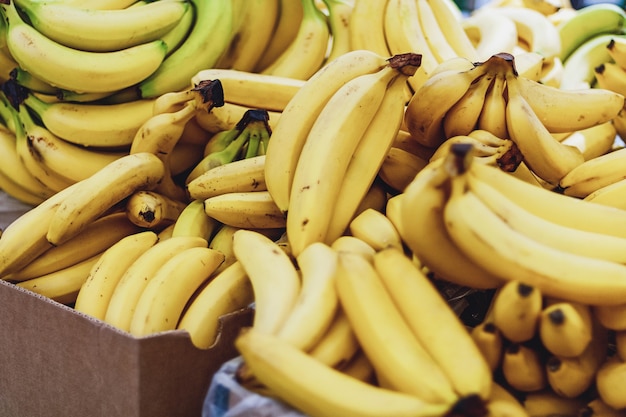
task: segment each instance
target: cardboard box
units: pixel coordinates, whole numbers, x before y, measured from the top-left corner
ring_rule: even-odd
[[[240,328],[251,323],[253,310],[247,309],[223,317],[220,336],[214,347],[208,350],[199,350],[193,346],[187,333],[183,331],[171,331],[143,338],[135,338],[100,321],[77,312],[71,308],[0,280],[0,417],[200,417],[203,403],[213,375],[223,363],[237,355],[233,342]]]

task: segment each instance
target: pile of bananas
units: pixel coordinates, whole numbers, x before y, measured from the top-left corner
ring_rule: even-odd
[[[626,133],[626,11],[605,3],[577,10],[554,0],[495,0],[466,15],[450,0],[195,0],[147,1],[115,0],[62,1],[6,0],[0,3],[0,188],[33,208],[13,221],[0,235],[0,278],[66,305],[138,337],[175,329],[186,330],[197,348],[210,348],[219,336],[220,316],[254,305],[254,319],[235,341],[243,360],[236,379],[253,393],[275,397],[311,416],[453,416],[625,415],[626,397],[621,387],[626,376],[626,209],[625,151],[620,136]],[[441,288],[484,294],[490,302],[479,325],[467,326]]]

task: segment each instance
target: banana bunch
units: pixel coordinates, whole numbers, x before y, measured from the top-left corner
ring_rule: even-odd
[[[373,183],[379,168],[402,123],[406,89],[406,79],[412,75],[420,65],[420,54],[396,55],[388,59],[368,50],[359,50],[343,54],[314,75],[300,89],[284,109],[266,150],[264,177],[269,195],[280,211],[286,215],[286,229],[291,248],[296,255],[309,244],[316,241],[329,242],[342,235],[359,204]]]
[[[382,212],[366,212],[358,221],[359,215],[351,224],[351,232],[330,245],[315,241],[295,256],[270,239],[255,231],[238,229],[233,235],[233,248],[237,261],[247,273],[251,282],[255,301],[255,314],[251,327],[244,329],[235,343],[244,360],[236,375],[241,384],[260,393],[276,397],[310,416],[351,415],[445,415],[453,409],[458,413],[480,412],[488,400],[492,387],[491,371],[465,327],[431,281],[402,249],[398,234]],[[441,322],[427,319],[434,310]],[[344,238],[352,238],[352,244],[337,243]]]
[[[553,186],[570,171],[585,160],[580,147],[559,140],[553,135],[563,133],[572,133],[610,122],[620,111],[624,105],[624,96],[614,91],[596,88],[592,89],[567,90],[546,85],[518,74],[515,65],[516,58],[512,54],[503,53],[494,55],[484,62],[472,63],[462,59],[456,59],[440,64],[437,70],[412,97],[407,106],[404,120],[406,128],[414,140],[425,146],[435,149],[452,136],[467,135],[474,130],[486,130],[499,138],[512,140],[523,157],[523,161],[537,177]]]

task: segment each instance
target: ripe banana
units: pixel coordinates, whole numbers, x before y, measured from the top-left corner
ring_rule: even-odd
[[[268,74],[289,77],[297,79],[306,80],[322,67],[325,59],[330,37],[330,29],[327,21],[327,17],[316,5],[314,0],[300,0],[302,4],[303,15],[298,30],[288,47],[271,63],[260,72],[264,74]]]
[[[470,336],[480,351],[492,372],[499,369],[504,351],[504,340],[501,332],[492,321],[483,321],[483,322],[472,328],[470,332]]]
[[[568,302],[556,302],[543,309],[539,321],[539,336],[542,344],[551,354],[561,357],[575,357],[581,355],[590,342],[593,336],[593,319],[590,306],[578,303]]]
[[[609,54],[614,62],[622,68],[626,68],[626,37],[622,36],[614,36],[609,42],[606,46]]]
[[[492,385],[491,369],[464,325],[432,283],[411,260],[399,248],[387,248],[374,255],[374,267],[398,309],[421,344],[448,377],[457,394],[463,397],[477,395],[486,400],[489,396]],[[428,320],[429,314],[436,314],[437,321]],[[420,301],[416,302],[418,296]]]
[[[339,301],[335,285],[335,280],[338,261],[338,253],[325,243],[317,242],[308,246],[295,258],[301,277],[301,288],[296,301],[287,318],[276,333],[277,337],[288,342],[304,351],[308,351],[320,341],[331,324],[338,308]]]
[[[594,316],[600,323],[600,324],[608,329],[617,331],[626,330],[626,303],[612,306],[593,306],[592,309]]]
[[[2,7],[10,21],[7,33],[7,45],[14,59],[22,68],[44,81],[56,87],[79,92],[111,92],[120,90],[133,85],[145,79],[159,68],[164,60],[167,52],[167,45],[161,40],[156,40],[119,50],[108,52],[92,52],[69,48],[50,39],[22,20],[13,4]]]
[[[626,408],[626,399],[617,387],[621,385],[626,378],[626,362],[616,357],[610,357],[598,370],[595,380],[599,395],[603,402],[614,409],[621,410]]]
[[[532,339],[536,333],[542,308],[543,297],[540,290],[532,286],[524,284],[515,280],[507,282],[496,292],[492,301],[492,319],[493,323],[507,340],[516,343],[526,342]]]
[[[397,230],[389,218],[383,213],[371,208],[363,211],[353,218],[349,225],[349,229],[351,234],[367,243],[377,251],[387,248],[394,248],[399,250],[403,249],[401,238]]]
[[[206,240],[198,237],[171,237],[158,242],[138,257],[127,269],[124,274],[119,280],[111,296],[104,319],[104,321],[124,331],[129,331],[132,318],[139,298],[149,282],[160,268],[169,260],[177,254],[188,248],[207,246]]]
[[[259,156],[233,161],[211,169],[200,175],[187,184],[187,190],[191,198],[196,199],[204,199],[231,192],[243,192],[266,191],[267,189],[264,176],[266,155],[259,155]]]
[[[288,77],[228,69],[208,68],[200,71],[191,78],[192,84],[197,84],[201,81],[219,79],[225,91],[225,101],[251,108],[260,108],[272,111],[283,111],[287,104],[305,83],[305,81]]]
[[[99,217],[113,206],[139,189],[148,190],[155,187],[163,177],[164,167],[160,159],[152,153],[135,153],[117,159],[88,178],[80,182],[76,183],[77,187],[73,187],[72,193],[63,199],[51,218],[46,237],[51,244],[58,245],[74,236],[84,229],[90,222]]]
[[[471,84],[465,93],[446,113],[443,120],[443,128],[446,138],[462,135],[466,135],[477,128],[482,109],[485,103],[488,90],[490,90],[497,77],[493,74],[487,74]]]
[[[206,285],[198,291],[184,312],[176,328],[189,332],[192,343],[199,349],[209,349],[217,340],[221,324],[220,320],[223,315],[231,313],[247,307],[254,301],[254,296],[250,281],[245,271],[239,262],[235,262],[214,275]]]
[[[616,182],[624,178],[624,174],[622,160],[626,155],[626,148],[621,148],[586,161],[574,168],[563,177],[559,183],[559,187],[561,187],[566,195],[583,198],[603,187]]]
[[[358,76],[377,72],[387,64],[384,57],[367,50],[358,50],[346,54],[327,65],[310,78],[283,110],[279,123],[273,129],[266,153],[266,164],[265,175],[267,187],[272,197],[281,211],[286,212],[288,207],[293,177],[300,154],[309,131],[330,98],[341,86]]]
[[[208,245],[212,249],[220,251],[224,254],[225,258],[223,262],[216,271],[216,274],[220,272],[227,267],[236,261],[236,257],[232,248],[233,246],[232,236],[239,228],[223,224],[219,224],[213,235]]]
[[[358,254],[364,257],[369,260],[373,260],[373,255],[377,252],[374,248],[364,241],[354,236],[348,235],[342,235],[332,242],[331,246],[335,251],[340,252],[345,252]]]
[[[117,284],[130,265],[142,254],[157,243],[158,239],[157,234],[151,231],[144,231],[127,236],[112,245],[103,252],[90,271],[78,293],[74,307],[76,310],[101,320],[103,320],[112,294]]]
[[[393,55],[389,50],[385,36],[383,23],[385,16],[385,12],[387,1],[380,1],[374,2],[359,0],[355,0],[348,27],[350,38],[351,50],[369,50],[379,55],[384,57]]]
[[[175,220],[172,232],[172,236],[196,236],[205,239],[207,243],[211,241],[214,234],[219,225],[217,221],[206,214],[204,207],[204,201],[199,199],[195,199],[184,206]]]
[[[101,253],[124,237],[141,231],[138,227],[131,223],[123,212],[117,212],[106,215],[87,226],[85,230],[60,246],[53,247],[31,261],[23,267],[13,273],[7,275],[2,278],[16,282],[25,280],[50,273],[70,266],[83,260]]]
[[[555,184],[575,167],[584,162],[584,158],[578,148],[565,145],[554,138],[540,117],[533,109],[529,101],[524,96],[520,78],[511,73],[506,75],[508,94],[508,99],[506,107],[506,115],[507,129],[511,138],[515,143],[523,156],[524,161],[537,176],[551,184]]]
[[[502,74],[498,74],[495,78],[490,88],[487,92],[477,120],[476,126],[478,130],[483,130],[491,133],[495,136],[501,138],[509,138],[506,122],[506,100],[504,95],[506,84],[505,78]]]
[[[375,386],[353,378],[314,359],[306,353],[275,336],[264,333],[252,327],[243,331],[235,341],[235,346],[257,379],[279,396],[282,400],[312,417],[350,415],[357,417],[375,416],[389,414],[399,417],[406,416],[432,416],[446,413],[450,405],[428,403],[414,396]],[[304,372],[309,378],[301,378]]]
[[[175,329],[185,307],[195,292],[210,276],[225,258],[220,252],[204,247],[192,247],[179,252],[161,266],[147,283],[137,302],[130,324],[130,333],[135,336],[143,336],[163,331]],[[179,273],[184,267],[184,274]]]
[[[297,300],[301,290],[301,279],[289,256],[272,240],[258,232],[243,229],[236,231],[233,235],[233,250],[237,259],[241,264],[251,281],[255,300],[255,313],[253,321],[253,326],[256,331],[267,334],[277,334],[288,318]]]
[[[285,228],[286,222],[283,213],[279,210],[268,191],[252,191],[250,192],[237,192],[227,193],[207,198],[204,202],[205,211],[207,215],[224,224],[240,228],[265,229]]]
[[[134,192],[126,199],[125,210],[128,219],[137,226],[154,230],[158,230],[176,221],[186,206],[184,202],[172,199],[154,191],[140,190]]]
[[[69,142],[88,147],[118,148],[129,147],[138,129],[152,114],[154,100],[134,100],[129,102],[117,104],[109,104],[75,103],[66,101],[54,102],[45,102],[33,94],[29,94],[24,101],[25,105],[37,114],[46,128],[59,137]]]
[[[318,361],[328,366],[338,369],[353,359],[358,352],[362,350],[350,322],[343,309],[339,306],[328,328],[317,342],[308,351],[309,355]]]
[[[578,416],[581,409],[585,407],[585,403],[583,399],[579,398],[566,398],[562,397],[550,390],[542,390],[540,391],[526,393],[523,400],[523,406],[529,415],[538,417],[542,416],[546,417],[552,415],[562,413],[566,415],[574,415]]]
[[[564,90],[590,88],[595,82],[594,69],[603,63],[611,61],[611,56],[607,47],[617,35],[610,34],[601,34],[591,38],[575,49],[563,63],[563,71],[561,75],[561,82],[559,87]]]
[[[547,386],[547,382],[546,373],[540,352],[536,349],[520,343],[511,343],[504,351],[501,366],[501,370],[505,380],[509,386],[518,391],[525,392],[531,392],[543,389]]]
[[[328,22],[331,40],[331,45],[324,62],[327,63],[344,54],[352,50],[351,35],[349,26],[352,12],[354,8],[354,2],[349,0],[322,0],[328,12]]]
[[[596,397],[581,408],[580,413],[582,416],[609,417],[622,417],[626,414],[624,410],[617,410],[604,402],[600,397]]]
[[[16,286],[29,290],[62,304],[70,305],[74,303],[81,287],[87,278],[91,269],[95,265],[101,255],[98,254],[70,266],[54,272],[17,283]]]
[[[578,130],[567,135],[561,142],[567,145],[574,146],[580,150],[586,161],[607,153],[613,149],[615,143],[617,132],[613,120],[584,129]]]
[[[68,47],[80,50],[96,52],[106,52],[120,50],[159,39],[172,29],[191,5],[184,1],[172,1],[147,3],[136,7],[120,9],[97,10],[56,3],[45,3],[29,0],[18,0],[15,5],[19,10],[23,11],[31,25],[38,31],[50,39]]]
[[[283,0],[279,0],[279,8],[277,20],[275,23],[273,34],[263,51],[262,55],[254,69],[253,73],[259,73],[277,59],[277,58],[289,45],[296,36],[301,24],[303,15],[303,5],[301,1]]]
[[[615,117],[624,105],[624,96],[610,90],[598,88],[589,89],[569,90],[550,86],[522,77],[516,77],[516,83],[519,88],[519,92],[526,100],[549,132],[556,133],[571,132],[595,126],[609,121]]]
[[[340,302],[351,324],[363,350],[371,361],[377,374],[397,390],[415,396],[424,401],[450,405],[458,401],[459,395],[455,393],[450,380],[421,343],[415,336],[391,298],[374,266],[366,259],[357,254],[343,252],[339,254],[339,264],[336,282]]]

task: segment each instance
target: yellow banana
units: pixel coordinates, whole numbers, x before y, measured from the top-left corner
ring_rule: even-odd
[[[447,111],[443,121],[443,129],[447,138],[462,135],[466,135],[477,128],[484,104],[485,105],[487,93],[490,88],[497,78],[494,74],[486,74],[471,85],[462,97]]]
[[[183,202],[172,199],[162,194],[153,191],[139,190],[132,193],[126,200],[125,211],[128,218],[131,222],[140,227],[157,230],[175,222],[178,218],[183,210],[187,205]]]
[[[224,224],[241,228],[266,229],[283,228],[287,224],[283,214],[278,208],[268,191],[252,191],[250,192],[237,192],[227,193],[207,198],[204,202],[205,211],[207,215]]]
[[[504,351],[504,342],[502,333],[495,325],[492,321],[484,321],[470,330],[470,335],[488,364],[489,368],[493,371],[499,369]]]
[[[309,355],[318,361],[326,365],[334,368],[338,368],[352,360],[360,349],[360,345],[357,339],[351,324],[343,309],[339,306],[328,328],[317,342],[308,351]]]
[[[402,251],[402,241],[399,233],[389,218],[381,212],[371,208],[365,210],[352,219],[349,225],[350,234],[364,241],[377,251],[387,248],[394,248]]]
[[[217,221],[206,214],[204,207],[204,201],[200,199],[195,199],[184,206],[175,220],[172,232],[172,236],[196,236],[204,239],[208,242],[211,241],[214,234],[219,225]]]
[[[544,389],[547,385],[546,371],[545,371],[541,356],[538,350],[519,343],[513,343],[504,350],[501,367],[502,373],[507,383],[517,391],[526,392],[530,392]]]
[[[494,324],[499,330],[505,338],[515,343],[519,343],[526,342],[532,339],[536,334],[542,309],[543,298],[540,290],[532,286],[514,280],[506,283],[497,291],[492,302],[492,319]]]
[[[621,164],[622,160],[626,155],[626,148],[622,148],[606,153],[586,161],[571,170],[562,178],[559,184],[565,194],[572,196],[583,198],[601,188],[617,182],[625,177]]]
[[[593,320],[590,306],[578,303],[568,302],[557,302],[546,307],[542,310],[539,322],[539,335],[542,345],[551,353],[560,357],[575,357],[581,354],[591,341],[593,334],[592,324]]]
[[[379,55],[384,57],[393,55],[389,50],[385,36],[383,23],[385,16],[385,9],[388,1],[381,1],[373,2],[365,0],[355,0],[348,27],[350,36],[350,44],[352,50],[369,50]]]
[[[350,0],[322,0],[328,11],[328,22],[331,38],[331,46],[325,61],[327,63],[352,50],[350,27],[351,14],[354,8],[354,2]]]
[[[478,129],[487,131],[500,138],[509,138],[506,122],[506,100],[504,96],[505,85],[505,78],[500,73],[494,80],[489,90],[486,95],[477,123]]]
[[[575,131],[566,136],[561,142],[567,145],[578,147],[586,161],[607,153],[612,150],[615,143],[617,132],[613,121],[609,121],[588,128]]]
[[[617,331],[626,330],[626,303],[609,306],[593,306],[592,309],[594,316],[600,323],[600,324],[608,329]]]
[[[598,370],[595,380],[597,389],[600,397],[604,403],[613,408],[619,410],[626,408],[626,399],[623,394],[618,388],[626,378],[626,362],[620,359],[614,357],[607,360]]]
[[[354,236],[348,235],[342,235],[332,242],[331,246],[335,251],[340,252],[345,252],[358,254],[364,257],[369,260],[373,260],[373,256],[376,252],[376,250],[366,242],[361,239]]]
[[[191,198],[196,199],[204,199],[231,192],[243,192],[266,191],[267,189],[265,182],[265,155],[259,155],[259,156],[237,160],[212,168],[190,181],[187,185],[187,190]]]

